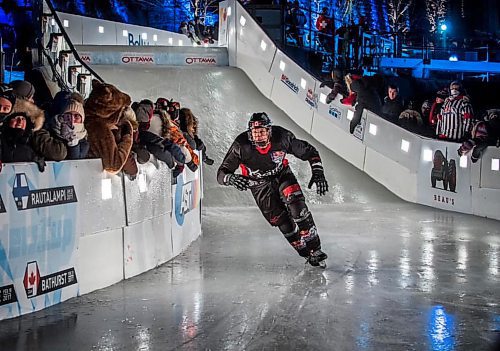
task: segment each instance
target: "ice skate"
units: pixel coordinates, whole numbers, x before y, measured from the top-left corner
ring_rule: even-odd
[[[327,254],[322,251],[320,250],[322,249],[318,249],[310,254],[310,255],[307,259],[307,261],[310,265],[315,267],[326,268],[326,264]]]

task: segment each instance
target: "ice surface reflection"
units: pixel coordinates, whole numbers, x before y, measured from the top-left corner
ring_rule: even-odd
[[[378,262],[379,264],[378,256],[377,252],[375,250],[371,250],[369,253],[370,257],[368,261],[368,273],[369,271],[368,281],[371,286],[376,285],[378,282],[377,274],[378,268]]]
[[[436,351],[451,351],[455,349],[455,317],[452,315],[446,312],[443,306],[434,306],[431,311],[427,328],[427,334],[430,340],[431,350]]]
[[[499,255],[498,250],[499,252],[499,246],[493,244],[489,246],[487,255],[489,260],[489,267],[488,271],[490,275],[497,277],[498,277],[499,273]]]
[[[435,236],[433,230],[427,228],[422,231],[422,236],[424,241],[422,245],[421,260],[421,265],[419,268],[419,287],[422,291],[427,292],[431,292],[434,286],[435,275],[433,262],[434,258],[434,240]]]

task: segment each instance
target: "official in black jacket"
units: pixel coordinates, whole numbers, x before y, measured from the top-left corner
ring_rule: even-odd
[[[328,191],[328,185],[324,173],[320,157],[316,149],[305,141],[296,139],[292,132],[278,126],[273,126],[270,119],[266,113],[254,113],[248,124],[248,131],[240,134],[233,143],[218,170],[217,179],[221,185],[230,185],[242,191],[250,189],[255,200],[263,215],[272,226],[277,226],[288,241],[301,256],[306,258],[311,265],[324,267],[324,260],[328,257],[321,249],[320,239],[312,216],[305,202],[305,198],[295,176],[288,164],[286,154],[291,154],[302,160],[309,161],[312,171],[312,177],[309,183],[309,188],[316,184],[318,194],[323,195]],[[233,173],[241,167],[241,175]]]

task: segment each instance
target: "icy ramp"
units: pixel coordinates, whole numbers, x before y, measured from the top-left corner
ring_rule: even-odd
[[[325,196],[320,198],[313,191],[306,188],[310,175],[309,164],[289,156],[290,162],[303,188],[310,203],[323,204],[339,204],[343,203],[365,205],[370,208],[382,202],[402,203],[399,199],[382,186],[323,146],[300,128],[281,110],[259,92],[242,70],[229,67],[195,68],[174,67],[164,68],[155,68],[112,66],[99,65],[94,68],[106,82],[114,84],[127,93],[136,101],[146,98],[154,100],[158,97],[172,98],[181,102],[182,106],[189,107],[200,120],[200,134],[207,146],[209,156],[215,159],[215,165],[204,167],[205,206],[247,206],[254,203],[249,193],[241,193],[233,189],[225,189],[216,183],[216,171],[229,147],[236,136],[245,129],[250,115],[254,112],[263,111],[267,112],[274,122],[294,132],[297,137],[307,140],[317,147],[323,160],[326,176],[330,186],[330,192]]]

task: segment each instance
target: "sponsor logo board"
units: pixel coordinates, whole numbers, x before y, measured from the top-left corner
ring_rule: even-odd
[[[76,273],[73,267],[68,269],[53,273],[46,276],[41,276],[39,271],[37,262],[34,261],[27,264],[23,281],[27,297],[30,298],[49,293],[77,283]]]
[[[1,196],[0,194],[0,213],[6,213],[6,209]]]
[[[188,65],[216,65],[217,61],[215,56],[208,56],[204,57],[187,57],[184,62]]]
[[[36,208],[45,207],[78,202],[75,190],[73,186],[69,186],[32,190],[29,185],[28,179],[25,173],[18,173],[15,177],[13,189],[12,193],[18,210],[26,210]]]
[[[281,82],[282,82],[291,90],[296,94],[298,94],[299,90],[299,89],[298,85],[289,79],[285,74],[281,74]]]
[[[150,54],[124,53],[121,58],[121,62],[124,64],[142,64],[144,65],[155,64],[154,55]]]
[[[79,53],[79,56],[82,62],[89,64],[92,63],[92,55],[89,53],[85,53],[81,52],[83,53]]]
[[[150,45],[149,41],[143,39],[141,34],[134,36],[134,34],[129,32],[128,35],[128,45],[131,46],[146,46]],[[135,39],[138,38],[137,40]]]
[[[330,105],[328,112],[329,115],[338,120],[341,120],[342,113],[341,112],[338,108],[331,106]]]
[[[306,103],[312,107],[317,109],[318,94],[315,94],[312,89],[309,88],[307,91],[306,97],[305,99]]]
[[[175,215],[178,225],[182,226],[184,222],[184,218],[186,214],[187,214],[197,207],[198,202],[200,197],[199,190],[200,185],[198,180],[196,179],[190,181],[184,182],[184,174],[182,174],[177,177],[177,183],[175,191]]]
[[[0,306],[16,302],[18,301],[14,286],[14,285],[10,284],[12,285],[8,285],[1,287],[0,288]]]

